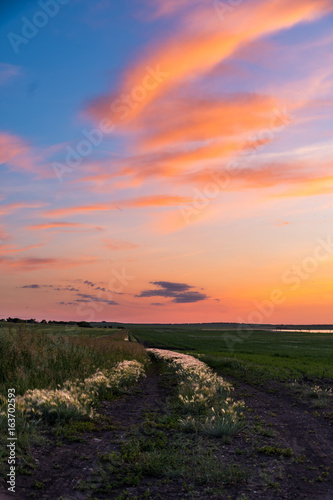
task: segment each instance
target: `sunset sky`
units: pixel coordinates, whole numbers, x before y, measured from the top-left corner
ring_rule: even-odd
[[[140,322],[200,322],[333,323],[333,121],[333,0],[99,0],[44,0],[2,2],[0,9],[0,318],[12,317],[67,320]]]

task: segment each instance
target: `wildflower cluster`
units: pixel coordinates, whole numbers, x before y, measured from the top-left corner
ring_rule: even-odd
[[[148,349],[148,352],[158,360],[166,361],[175,372],[179,380],[178,402],[185,416],[181,421],[184,430],[195,432],[202,431],[211,435],[222,436],[230,435],[236,432],[242,425],[240,421],[241,413],[244,406],[244,402],[235,402],[231,397],[233,389],[232,385],[219,376],[203,362],[191,356],[171,351],[158,349]]]
[[[61,386],[54,390],[44,389],[41,390],[37,389],[26,391],[24,395],[17,397],[16,403],[18,411],[25,417],[30,420],[38,421],[45,420],[51,423],[56,421],[73,419],[92,418],[94,414],[93,405],[107,392],[117,393],[124,387],[136,382],[140,377],[144,376],[144,366],[137,361],[124,361],[119,363],[111,370],[97,370],[95,374],[83,380],[67,381]],[[1,416],[5,413],[2,407]],[[3,401],[1,400],[0,405],[3,406]]]
[[[326,398],[332,397],[332,388],[328,389],[321,388],[320,386],[316,385],[315,385],[310,389],[311,391],[311,395],[313,398],[328,397]]]
[[[298,380],[294,380],[290,385],[291,389],[297,393],[301,394],[303,396],[311,399],[313,406],[318,407],[324,407],[330,404],[330,401],[333,395],[332,388],[324,388],[317,385],[311,386],[304,383],[299,382]]]

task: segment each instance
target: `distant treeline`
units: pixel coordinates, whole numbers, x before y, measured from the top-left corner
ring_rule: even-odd
[[[22,323],[27,324],[60,325],[76,326],[88,328],[94,327],[89,323],[85,321],[78,321],[80,322],[72,321],[61,321],[51,320],[47,321],[44,319],[40,321],[40,322],[33,318],[25,320],[26,319],[8,317],[7,319],[0,319],[0,322],[5,323]],[[106,325],[101,325],[102,327],[107,328],[112,328],[113,326],[110,322]],[[125,327],[117,325],[116,328],[123,328]],[[101,322],[104,323],[106,322]]]
[[[213,328],[222,327],[226,329],[253,328],[268,330],[271,329],[279,329],[283,330],[294,329],[333,329],[333,325],[315,324],[308,325],[282,324],[261,324],[247,323],[247,324],[220,322],[213,322],[209,323],[172,323],[168,324],[162,323],[147,324],[148,326],[162,326],[172,328],[191,328],[196,327],[200,328],[207,327]],[[85,321],[62,321],[50,320],[48,321],[44,319],[39,321],[33,318],[29,319],[13,318],[9,317],[6,319],[0,319],[0,322],[33,324],[66,325],[93,328],[118,328],[122,329],[131,326],[131,324],[124,325],[120,323],[116,322],[111,323],[106,321],[96,322],[89,323]],[[135,326],[145,326],[146,324],[143,323],[136,323]]]

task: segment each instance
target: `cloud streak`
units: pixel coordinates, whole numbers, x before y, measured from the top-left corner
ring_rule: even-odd
[[[76,299],[76,302],[81,302],[85,303],[98,302],[108,305],[117,305],[119,304],[115,301],[107,299],[104,299],[99,296],[88,294],[78,293],[77,295],[78,299]]]
[[[104,229],[99,226],[94,226],[89,224],[79,223],[66,222],[62,221],[62,222],[41,223],[28,226],[28,229],[33,230],[44,230],[51,229],[55,232],[64,231],[70,229],[73,233],[75,228],[85,228],[88,230],[101,231]]]
[[[87,258],[83,257],[76,259],[64,258],[44,257],[33,257],[21,258],[16,260],[6,257],[2,257],[0,260],[0,265],[5,266],[8,270],[12,270],[18,272],[27,272],[40,270],[45,269],[69,269],[75,267],[93,264],[98,261],[96,258]]]
[[[74,206],[65,208],[53,209],[47,211],[43,214],[47,217],[64,216],[62,217],[85,213],[107,211],[125,208],[136,208],[159,207],[176,206],[180,203],[188,203],[192,200],[188,197],[164,195],[152,195],[150,196],[146,196],[125,200],[119,201],[112,203],[99,203],[92,205],[88,205]]]
[[[35,209],[42,208],[46,206],[48,204],[41,202],[14,202],[16,203],[5,204],[1,204],[0,207],[0,215],[5,215],[10,214],[14,211],[18,210]]]

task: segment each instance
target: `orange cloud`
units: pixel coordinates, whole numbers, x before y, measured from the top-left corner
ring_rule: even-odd
[[[29,228],[34,230],[41,229],[57,228],[68,227],[73,227],[84,226],[84,224],[77,223],[63,222],[49,222],[51,223],[37,224],[29,226]]]
[[[217,159],[223,161],[243,152],[246,148],[243,140],[252,136],[253,148],[256,142],[267,143],[272,139],[260,140],[255,137],[261,131],[275,128],[276,122],[275,110],[284,108],[279,100],[269,95],[242,94],[213,98],[179,97],[179,82],[188,86],[188,78],[192,80],[208,75],[240,50],[252,43],[253,51],[264,36],[299,23],[316,19],[333,8],[328,0],[300,0],[290,3],[286,0],[264,0],[236,7],[222,24],[214,7],[203,2],[191,3],[170,1],[161,7],[159,15],[167,15],[179,8],[191,7],[189,14],[171,41],[160,42],[154,50],[128,69],[119,88],[119,93],[128,97],[145,76],[144,72],[157,67],[170,74],[167,79],[147,93],[147,98],[128,104],[127,119],[117,116],[120,104],[124,107],[124,103],[115,102],[116,95],[102,96],[92,103],[88,110],[96,118],[111,118],[114,122],[125,126],[126,130],[135,131],[146,154],[114,162],[112,173],[102,172],[80,179],[86,182],[102,183],[123,176],[128,178],[114,183],[114,187],[128,187],[140,185],[144,179],[151,177],[173,177],[189,173],[198,167],[197,162],[204,162],[206,168]],[[290,110],[304,105],[303,98],[301,103],[290,103]],[[100,184],[94,188],[103,191],[106,185]],[[147,149],[156,148],[157,152],[150,154]],[[171,151],[161,150],[173,146]]]
[[[205,162],[205,168],[209,162],[219,160],[223,162],[237,154],[253,151],[261,147],[270,142],[271,138],[259,138],[245,141],[246,139],[217,141],[206,142],[201,145],[184,150],[184,148],[173,152],[152,152],[123,159],[113,166],[119,170],[110,174],[106,173],[98,173],[82,178],[78,182],[83,182],[96,183],[94,190],[98,192],[109,191],[111,188],[116,189],[131,187],[136,187],[142,184],[144,180],[153,177],[157,177],[174,178],[191,172],[195,168],[197,168],[197,163]],[[116,181],[116,177],[125,177],[125,179]],[[115,181],[111,185],[105,183],[111,180]],[[121,201],[116,204],[121,206]],[[104,183],[100,184],[102,178]]]
[[[28,225],[28,229],[33,230],[44,230],[51,229],[55,232],[71,232],[71,233],[75,232],[98,231],[103,231],[103,228],[99,226],[95,226],[88,224],[79,223],[63,222],[51,222],[49,223],[42,223],[29,226]],[[72,228],[83,228],[81,229],[74,229]]]
[[[250,168],[241,166],[246,163],[246,158],[240,158],[235,166],[233,170],[224,169],[216,170],[202,170],[195,173],[184,176],[183,182],[187,184],[197,184],[203,187],[209,184],[215,183],[217,187],[219,186],[221,191],[226,190],[236,191],[239,190],[253,188],[253,189],[275,187],[282,184],[299,183],[306,181],[309,175],[316,175],[303,168],[307,166],[299,163],[279,164],[277,163],[267,164],[263,166]]]
[[[329,194],[332,195],[333,191],[333,175],[321,176],[323,177],[311,178],[303,179],[301,183],[296,188],[292,188],[278,196],[291,197],[303,197],[321,195]]]
[[[155,220],[152,225],[153,232],[168,233],[182,229],[190,224],[203,222],[211,219],[220,207],[217,201],[227,191],[233,192],[254,189],[271,189],[270,197],[281,197],[306,196],[333,193],[333,176],[325,175],[330,169],[330,164],[317,164],[318,171],[313,171],[310,164],[298,162],[293,163],[283,164],[274,163],[254,168],[242,168],[241,163],[236,170],[228,172],[227,170],[203,170],[182,177],[182,181],[186,186],[197,185],[197,189],[193,190],[193,197],[191,202],[187,204],[179,203],[177,209],[161,214],[155,214]],[[286,221],[279,221],[273,225],[280,226],[291,224]],[[278,188],[280,194],[274,194]],[[242,215],[246,209],[244,205]],[[295,187],[289,189],[290,185]]]
[[[47,217],[68,216],[77,214],[93,212],[104,211],[114,210],[118,208],[115,204],[107,204],[97,203],[94,205],[90,205],[76,206],[64,208],[55,209],[46,211],[44,215]]]
[[[159,195],[152,195],[150,196],[140,197],[130,200],[124,201],[123,204],[130,207],[140,207],[142,208],[147,207],[158,206],[162,207],[167,206],[177,206],[181,203],[188,203],[192,201],[190,197],[177,196]]]
[[[309,22],[321,17],[333,9],[332,0],[296,0],[292,2],[288,0],[263,0],[240,5],[222,22],[212,4],[202,3],[185,17],[184,22],[170,40],[163,43],[156,49],[150,52],[135,65],[128,69],[117,93],[104,96],[94,100],[88,108],[88,112],[96,118],[111,118],[115,124],[125,123],[139,116],[147,107],[151,103],[189,77],[200,77],[231,56],[241,47],[251,42],[281,30],[289,28],[301,22]],[[155,86],[151,81],[147,87],[143,98],[135,99],[135,90],[138,86],[142,87],[151,70],[163,74],[155,79]],[[126,103],[123,96],[130,100]]]
[[[177,99],[173,100],[168,99],[158,105],[160,109],[153,109],[151,113],[146,114],[144,120],[140,120],[138,127],[146,125],[143,145],[149,148],[198,141],[207,141],[217,138],[224,138],[232,136],[238,139],[238,144],[235,150],[239,148],[239,137],[270,127],[274,117],[274,111],[278,108],[279,104],[276,98],[264,95],[240,94],[217,99]],[[164,120],[160,119],[161,114]]]
[[[148,196],[140,197],[127,200],[118,201],[111,204],[103,204],[103,203],[92,205],[77,206],[57,209],[47,211],[44,215],[47,217],[52,216],[67,216],[90,212],[103,211],[116,210],[114,209],[122,210],[122,207],[142,207],[140,208],[156,206],[176,206],[180,203],[187,203],[191,201],[191,198],[179,196],[159,195]]]

